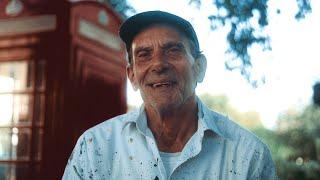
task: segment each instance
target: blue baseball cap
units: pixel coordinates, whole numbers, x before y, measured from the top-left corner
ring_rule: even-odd
[[[127,51],[130,49],[132,41],[133,41],[134,37],[140,33],[144,29],[149,27],[154,24],[167,24],[175,28],[176,28],[182,32],[185,33],[186,37],[190,39],[194,44],[197,51],[199,51],[199,44],[197,36],[191,24],[186,20],[180,17],[170,13],[162,11],[147,11],[135,15],[127,19],[121,26],[119,32],[120,37],[122,40],[126,45]]]

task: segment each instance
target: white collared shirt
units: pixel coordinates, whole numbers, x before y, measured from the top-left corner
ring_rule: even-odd
[[[170,174],[168,174],[162,160],[153,135],[147,125],[147,120],[143,105],[139,110],[132,111],[126,114],[115,117],[87,130],[79,139],[69,159],[62,179],[66,180],[69,179],[113,179],[117,180],[140,179],[146,180],[155,179],[163,180],[168,179],[188,179],[192,180],[213,179],[222,180],[271,179],[277,179],[274,164],[267,146],[264,144],[254,135],[227,118],[209,109],[198,99],[198,129],[189,140],[181,152]]]

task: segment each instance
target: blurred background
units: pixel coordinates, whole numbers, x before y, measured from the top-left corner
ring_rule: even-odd
[[[270,0],[167,0],[160,1],[152,0],[99,0],[95,1],[63,0],[56,1],[42,0],[0,0],[0,179],[57,179],[61,178],[67,160],[78,137],[87,129],[109,118],[136,108],[142,103],[139,92],[134,91],[125,76],[126,58],[125,49],[118,36],[118,28],[126,18],[143,11],[152,10],[161,10],[173,13],[187,19],[194,27],[199,38],[200,47],[209,62],[204,82],[198,85],[197,94],[210,108],[223,114],[253,132],[268,145],[272,153],[280,179],[320,179],[320,56],[319,51],[320,33],[320,0],[288,0],[284,1]]]

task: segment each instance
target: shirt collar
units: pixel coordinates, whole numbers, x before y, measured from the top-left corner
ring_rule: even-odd
[[[203,131],[209,130],[218,135],[222,137],[224,137],[223,133],[221,132],[218,124],[221,123],[223,123],[224,119],[220,118],[223,117],[217,113],[216,113],[211,110],[197,97],[198,109],[198,119],[200,122],[203,128]]]
[[[137,119],[136,120],[136,126],[139,131],[145,136],[152,136],[151,130],[149,128],[147,122],[147,118],[145,110],[145,108],[144,104],[142,104],[139,110],[139,115]]]

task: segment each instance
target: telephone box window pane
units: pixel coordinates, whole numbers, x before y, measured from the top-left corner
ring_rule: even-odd
[[[3,92],[21,91],[29,89],[32,87],[32,82],[33,66],[31,60],[30,62],[24,61],[17,61],[13,62],[0,62],[0,93]]]
[[[29,173],[30,173],[29,168],[30,170],[30,165],[26,164],[18,164],[20,165],[14,164],[0,164],[0,179],[9,180],[15,180],[28,179]]]
[[[13,122],[16,124],[30,124],[31,122],[32,102],[31,104],[30,96],[28,95],[14,95],[13,117]]]
[[[30,95],[22,94],[0,94],[0,126],[17,125],[31,125],[31,120],[32,104],[31,100]]]
[[[0,128],[0,160],[29,160],[30,146],[31,130],[27,128]]]
[[[34,113],[34,117],[36,126],[42,126],[44,121],[45,101],[45,95],[43,94],[38,94],[35,96],[34,103],[35,109]]]
[[[2,95],[0,93],[0,126],[9,125],[12,123],[13,109],[13,96],[12,94],[8,94]]]

